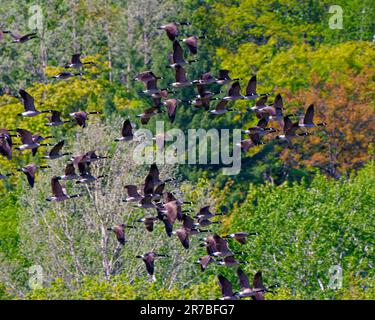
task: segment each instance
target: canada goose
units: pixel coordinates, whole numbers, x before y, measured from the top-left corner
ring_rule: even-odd
[[[264,116],[264,114],[267,114],[270,120],[278,121],[279,122],[283,120],[283,100],[281,94],[277,94],[274,101],[273,106],[265,106],[265,101],[264,104],[261,108],[257,108],[255,111],[262,116]],[[266,97],[262,99],[268,100],[266,98]]]
[[[154,223],[160,220],[158,219],[160,218],[153,216],[148,216],[150,217],[146,217],[138,219],[137,222],[141,222],[144,223],[145,226],[147,231],[152,232],[154,229]]]
[[[258,271],[254,276],[253,281],[253,285],[251,286],[248,278],[242,269],[238,268],[237,270],[237,274],[239,279],[240,287],[240,291],[236,295],[240,298],[248,297],[252,297],[253,300],[264,300],[264,293],[267,292],[273,292],[268,289],[272,287],[267,288],[263,285],[262,276],[262,275],[261,271]]]
[[[139,73],[134,79],[135,81],[139,81],[145,83],[145,84],[149,81],[155,79],[165,79],[162,77],[158,77],[151,71],[146,71]]]
[[[233,256],[235,253],[230,250],[227,241],[222,238],[217,234],[216,233],[212,236],[209,236],[205,238],[203,238],[204,243],[205,242],[204,246],[206,246],[209,253],[212,256],[220,257]]]
[[[16,170],[22,172],[26,175],[29,184],[32,189],[34,187],[35,179],[35,174],[38,168],[40,169],[51,168],[48,166],[38,166],[34,163],[33,163],[26,165],[26,166]]]
[[[54,136],[52,136],[42,137],[39,133],[35,133],[37,134],[32,135],[32,138],[33,142],[40,144],[40,146],[49,146],[52,144],[41,144],[39,143],[47,139],[54,138]],[[39,147],[36,147],[31,149],[32,151],[32,155],[35,156],[37,152]]]
[[[206,85],[209,84],[215,83],[219,80],[212,76],[210,72],[206,72],[206,73],[201,74],[198,80],[196,80],[192,81],[196,84]]]
[[[196,98],[192,100],[189,101],[190,104],[196,107],[204,107],[207,112],[209,110],[210,102],[211,101],[216,100],[220,100],[220,98],[212,98],[214,94],[214,93],[205,90],[205,85],[201,84],[198,84],[197,86],[198,94]]]
[[[320,126],[325,126],[328,125],[324,122],[319,123],[315,124],[313,120],[314,116],[314,106],[312,103],[307,109],[305,113],[304,118],[300,121],[299,126],[302,127],[310,128]]]
[[[223,213],[212,213],[210,210],[210,206],[208,205],[209,206],[205,206],[199,209],[199,211],[195,216],[195,218],[202,218],[209,219],[216,216],[223,215]]]
[[[206,36],[197,36],[191,35],[193,36],[189,36],[186,38],[185,38],[181,40],[186,44],[189,49],[189,50],[192,55],[196,55],[198,52],[198,41],[201,39],[206,39]]]
[[[264,94],[260,94],[256,92],[257,82],[256,74],[249,79],[246,91],[245,99],[249,100],[253,100],[263,96],[267,96],[270,94],[268,93]]]
[[[220,224],[223,222],[219,221],[212,221],[207,218],[203,217],[199,217],[197,220],[197,223],[194,224],[194,226],[199,227],[205,227],[209,226],[213,224]]]
[[[9,33],[14,40],[11,42],[16,43],[24,43],[35,38],[38,38],[38,36],[36,32],[29,33],[24,35],[22,35],[8,31],[3,31],[3,33]]]
[[[221,69],[223,70],[219,70],[219,75],[218,75],[216,83],[220,85],[225,85],[233,81],[238,81],[243,79],[239,78],[231,79],[229,75],[229,70],[225,70]]]
[[[240,94],[241,89],[240,84],[238,81],[235,81],[231,86],[228,91],[228,95],[226,97],[222,98],[225,101],[230,101],[243,100],[244,98],[244,96]]]
[[[211,263],[215,260],[209,255],[205,255],[205,256],[199,258],[199,261],[198,259],[197,264],[199,264],[201,268],[201,271],[204,272],[210,263]]]
[[[0,128],[0,139],[4,139],[8,144],[11,148],[13,144],[12,140],[12,137],[16,136],[11,134],[6,129],[2,128],[1,130]]]
[[[222,100],[216,105],[215,109],[209,111],[213,115],[222,115],[230,111],[234,111],[233,110],[232,108],[227,108],[228,100]]]
[[[258,99],[253,107],[248,107],[247,110],[248,111],[260,112],[264,110],[264,109],[269,106],[266,105],[268,98],[268,96],[264,96]]]
[[[86,65],[97,65],[93,62],[82,62],[80,58],[81,54],[73,54],[71,60],[71,62],[66,64],[64,67],[67,68],[72,68],[79,69]]]
[[[251,148],[255,147],[255,146],[264,144],[265,143],[261,141],[261,137],[260,136],[258,133],[253,133],[255,134],[249,134],[249,139],[241,140],[237,145],[241,147],[242,151],[246,152]]]
[[[59,177],[60,180],[75,180],[80,178],[80,176],[75,173],[75,168],[73,163],[68,163],[65,168],[64,175],[60,176]]]
[[[16,128],[18,129],[15,130],[20,136],[22,144],[15,149],[21,151],[29,149],[33,149],[33,155],[35,155],[36,149],[41,146],[47,146],[50,144],[41,144],[40,142],[50,137],[43,138],[38,134],[33,135],[30,131],[23,129]]]
[[[182,214],[182,218],[180,220],[184,221],[183,222],[183,226],[175,231],[172,232],[172,234],[176,234],[179,239],[181,243],[185,249],[189,249],[190,245],[189,236],[203,232],[205,232],[205,230],[196,229],[194,224],[194,220],[190,217],[185,214]]]
[[[161,88],[160,90],[157,86],[157,80],[158,79],[154,78],[150,80],[146,82],[145,81],[146,89],[142,91],[144,94],[149,95],[155,95],[160,94]]]
[[[152,209],[156,207],[156,206],[153,202],[153,195],[146,194],[148,195],[143,196],[141,200],[138,202],[137,207],[139,207],[145,209]]]
[[[51,116],[47,116],[44,118],[46,118],[50,121],[44,125],[47,126],[60,126],[66,124],[64,123],[68,123],[72,122],[71,120],[63,121],[61,119],[61,112],[55,110],[51,110],[52,115]]]
[[[165,208],[157,208],[157,213],[159,220],[161,220],[164,224],[165,230],[167,234],[168,237],[171,237],[173,233],[173,225],[177,218],[177,214],[176,212],[172,210],[168,210],[167,213]]]
[[[161,112],[160,108],[154,107],[153,107],[146,109],[142,114],[136,115],[141,119],[141,123],[144,125],[148,124],[148,123],[152,117],[156,115]]]
[[[177,107],[181,101],[182,100],[176,99],[169,99],[163,102],[165,103],[162,103],[166,106],[167,110],[167,114],[170,121],[172,123],[174,122],[176,115]]]
[[[167,24],[159,26],[157,29],[161,30],[165,30],[166,33],[168,37],[171,41],[174,41],[179,34],[178,27],[181,26],[187,26],[192,25],[188,22],[172,22]]]
[[[228,279],[221,275],[218,275],[219,285],[222,295],[219,299],[220,300],[238,300],[239,298],[238,296],[233,293],[232,284]]]
[[[223,261],[217,261],[216,264],[222,266],[229,266],[229,267],[241,264],[247,264],[247,262],[245,261],[239,261],[234,258],[234,256],[227,256],[225,257],[224,257]]]
[[[299,136],[306,136],[310,134],[307,132],[300,133],[296,133],[296,131],[299,127],[299,123],[298,122],[294,123],[290,120],[288,116],[285,116],[284,119],[284,124],[283,131],[284,133],[285,134],[276,136],[276,140],[277,139],[284,141],[289,141],[287,142],[291,143],[292,139]]]
[[[270,133],[275,132],[279,131],[278,130],[272,127],[267,127],[268,123],[269,120],[268,115],[263,115],[263,117],[259,120],[257,125],[249,128],[248,129],[243,131],[243,133],[248,134],[258,134],[259,136],[263,136]]]
[[[101,175],[97,177],[95,177],[91,174],[89,166],[90,163],[86,162],[79,162],[78,165],[78,169],[80,173],[80,177],[78,181],[75,183],[80,184],[88,184],[93,182],[97,180],[105,177],[105,175]]]
[[[225,239],[233,239],[240,243],[241,244],[246,244],[247,240],[248,237],[252,235],[259,235],[259,233],[257,232],[250,233],[242,232],[238,232],[231,234],[222,237]]]
[[[55,176],[51,180],[51,184],[52,192],[53,196],[46,199],[46,201],[55,202],[61,202],[69,199],[81,197],[81,195],[80,194],[68,196],[65,188],[61,186],[60,181],[59,183],[60,178]]]
[[[4,137],[1,137],[0,135],[0,154],[5,157],[9,160],[12,160],[12,150],[10,145],[9,144],[8,140]]]
[[[142,259],[144,262],[146,266],[147,273],[153,277],[153,280],[155,280],[154,273],[154,261],[159,257],[169,257],[168,255],[155,253],[156,252],[149,252],[142,255],[137,255],[136,258]]]
[[[60,153],[60,152],[63,147],[66,141],[62,140],[53,147],[48,154],[49,155],[43,156],[43,158],[52,160],[60,158],[64,156],[71,155],[71,153]]]
[[[168,84],[171,86],[176,88],[180,88],[187,87],[193,84],[194,83],[186,79],[186,73],[185,69],[181,66],[176,66],[175,71],[175,77],[176,81],[174,83]]]
[[[197,59],[191,60],[185,60],[184,57],[184,52],[180,44],[176,39],[173,43],[173,51],[172,55],[169,55],[169,62],[170,64],[166,67],[171,68],[183,67],[184,66],[198,61]]]
[[[52,111],[50,110],[46,110],[40,111],[36,110],[34,100],[34,98],[24,90],[20,88],[19,93],[23,99],[23,103],[25,111],[21,113],[18,114],[18,116],[27,117],[31,117],[36,116],[42,113],[48,113]]]
[[[93,151],[89,151],[84,155],[86,155],[86,159],[88,159],[87,162],[94,162],[105,159],[110,158],[106,156],[97,155],[95,150],[91,150]]]
[[[92,112],[78,111],[76,112],[70,113],[69,116],[73,117],[76,121],[77,125],[82,126],[80,127],[85,128],[87,124],[86,125],[87,118],[88,120],[88,115],[95,115],[102,114],[102,112],[96,111]]]
[[[121,245],[125,245],[126,240],[125,237],[125,228],[136,228],[133,226],[123,224],[118,225],[120,224],[114,226],[106,229],[109,231],[113,231],[115,233],[117,240]]]
[[[80,76],[83,74],[81,73],[73,73],[64,71],[62,72],[61,72],[51,78],[58,79],[59,79],[63,80],[71,78],[71,77]]]
[[[138,190],[137,186],[133,185],[125,185],[125,187],[124,187],[128,194],[128,196],[125,201],[128,202],[137,202],[143,199],[143,197],[138,191]]]

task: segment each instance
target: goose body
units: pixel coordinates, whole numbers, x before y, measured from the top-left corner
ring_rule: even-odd
[[[54,177],[51,179],[51,183],[52,193],[54,195],[46,199],[46,201],[53,202],[60,202],[65,201],[69,199],[76,198],[80,197],[82,195],[76,194],[78,195],[68,195],[65,188],[61,186],[60,181],[59,183],[60,178],[58,177]]]

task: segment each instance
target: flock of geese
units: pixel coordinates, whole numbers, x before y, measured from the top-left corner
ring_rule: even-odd
[[[268,125],[270,121],[278,122],[284,132],[275,138],[289,142],[296,137],[309,135],[307,131],[298,132],[299,129],[327,125],[314,122],[314,104],[308,107],[303,118],[295,122],[290,119],[296,115],[284,115],[282,95],[277,94],[272,104],[267,102],[270,93],[258,93],[257,88],[257,80],[255,75],[250,78],[244,94],[241,94],[240,79],[231,79],[228,70],[220,70],[216,77],[207,72],[202,74],[197,80],[188,80],[185,67],[198,59],[187,60],[180,42],[180,27],[191,24],[173,22],[157,28],[164,30],[171,41],[173,51],[168,55],[169,67],[175,71],[175,82],[169,84],[167,88],[160,89],[156,83],[164,77],[158,77],[151,71],[143,71],[133,79],[142,82],[145,86],[144,93],[152,98],[153,106],[139,115],[142,124],[147,124],[154,115],[166,112],[170,122],[174,121],[179,104],[184,102],[207,111],[214,116],[219,116],[234,110],[227,105],[232,101],[241,100],[256,100],[255,105],[247,109],[259,118],[258,124],[243,131],[249,137],[241,141],[241,148],[245,152],[254,146],[263,144],[262,138],[266,135],[280,131]],[[156,210],[156,214],[147,216],[138,220],[148,232],[153,232],[155,223],[162,222],[168,237],[177,236],[185,250],[190,248],[190,237],[212,231],[204,228],[221,223],[216,218],[226,212],[212,213],[209,206],[202,207],[196,215],[190,216],[191,210],[182,210],[183,206],[191,203],[178,200],[173,193],[165,191],[165,185],[173,179],[160,180],[157,164],[152,164],[142,186],[126,185],[127,198],[123,201],[135,204],[139,208]],[[260,270],[254,275],[252,284],[239,266],[247,262],[235,259],[236,252],[230,250],[230,241],[236,241],[244,246],[249,237],[258,233],[238,232],[221,237],[217,233],[200,238],[201,246],[208,252],[197,261],[202,271],[206,270],[211,263],[230,267],[237,266],[240,291],[234,292],[230,281],[222,275],[217,275],[222,294],[220,299],[229,300],[251,297],[256,300],[263,300],[264,296],[274,286],[264,287]],[[59,202],[83,196],[81,194],[69,195],[60,182],[74,180],[78,183],[88,184],[106,176],[94,177],[90,171],[91,163],[106,158],[91,151],[74,156],[69,153],[62,152],[65,141],[56,143],[43,158],[51,160],[67,156],[72,156],[67,164],[63,175],[51,177],[51,186],[52,194],[46,201]],[[11,161],[13,150],[30,150],[35,156],[40,146],[52,146],[44,141],[55,137],[51,136],[43,137],[39,134],[20,128],[14,129],[0,129],[0,154]],[[69,114],[70,120],[63,120],[60,112],[55,110],[36,110],[34,98],[22,88],[19,92],[25,110],[18,117],[32,117],[47,113],[45,125],[51,127],[62,126],[67,123],[72,123],[83,128],[87,127],[87,120],[92,115],[99,115],[100,112],[77,111]],[[94,62],[81,62],[80,54],[74,54],[70,62],[63,65],[67,69],[52,78],[63,80],[82,74],[82,69]],[[175,88],[195,86],[199,95],[188,101],[168,97]],[[148,273],[154,281],[154,264],[156,259],[169,256],[156,252],[148,252],[136,257],[144,261]],[[26,175],[30,187],[34,187],[36,170],[50,167],[31,163],[17,170]],[[132,141],[134,137],[134,127],[128,118],[123,124],[120,137],[115,142]],[[119,224],[107,229],[114,233],[119,244],[124,247],[126,241],[125,230],[135,226]],[[193,57],[197,54],[199,41],[206,36],[189,36],[182,40]],[[0,40],[4,39],[5,34],[10,34],[14,42],[23,43],[38,37],[35,32],[23,36],[7,31],[0,31]],[[216,84],[220,86],[230,85],[225,97],[213,97],[218,94],[207,90],[209,84]],[[0,179],[6,179],[15,173],[0,174]],[[219,100],[214,108],[210,110],[210,103],[214,100]],[[19,144],[12,143],[15,137],[21,139]]]

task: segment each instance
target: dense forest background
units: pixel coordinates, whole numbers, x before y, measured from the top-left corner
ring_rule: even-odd
[[[120,202],[126,183],[141,183],[148,167],[135,164],[130,156],[135,144],[114,145],[113,140],[118,135],[123,119],[130,117],[141,128],[137,115],[153,103],[142,91],[143,85],[132,80],[139,71],[150,70],[165,77],[164,85],[173,81],[173,72],[166,68],[170,42],[158,26],[171,21],[190,21],[192,26],[184,28],[185,33],[208,36],[199,44],[198,62],[186,67],[190,80],[209,70],[216,75],[219,69],[230,69],[232,77],[240,77],[242,88],[253,74],[257,74],[259,91],[281,93],[288,112],[302,114],[309,104],[315,103],[316,117],[329,125],[289,147],[273,139],[243,155],[241,173],[234,176],[223,176],[218,165],[183,165],[162,167],[162,176],[176,178],[171,187],[185,200],[194,202],[194,211],[206,204],[218,210],[224,205],[230,209],[221,225],[214,228],[220,234],[237,231],[258,231],[259,235],[238,249],[244,252],[242,258],[249,262],[243,269],[250,274],[262,269],[266,283],[279,283],[277,294],[266,296],[271,299],[374,299],[374,200],[375,181],[373,157],[374,153],[375,59],[375,3],[371,0],[298,0],[142,0],[122,1],[100,0],[82,1],[78,0],[26,1],[20,3],[2,0],[0,29],[27,33],[36,26],[29,22],[36,10],[43,15],[42,24],[38,30],[40,38],[21,45],[0,41],[0,128],[13,129],[19,127],[68,140],[67,150],[75,154],[95,148],[112,157],[102,165],[94,165],[95,173],[109,176],[94,189],[86,188],[87,197],[64,204],[46,204],[52,174],[62,175],[63,159],[49,164],[52,168],[38,174],[35,188],[30,190],[24,178],[18,175],[0,183],[0,299],[214,299],[220,295],[215,276],[220,272],[236,282],[233,270],[211,265],[203,274],[194,262],[205,253],[197,239],[192,239],[192,249],[185,251],[176,238],[166,240],[161,224],[152,234],[130,230],[128,243],[118,256],[116,241],[105,230],[114,223],[131,223],[143,215],[142,211]],[[60,110],[66,115],[76,110],[103,111],[103,117],[91,117],[88,128],[78,129],[70,125],[52,130],[45,126],[43,116],[23,120],[16,116],[23,108],[17,97],[19,88],[25,88],[43,108]],[[253,114],[246,112],[247,103],[241,101],[234,104],[235,111],[216,119],[185,104],[178,110],[175,122],[166,128],[232,128],[243,129],[258,121]],[[63,81],[51,80],[52,76],[63,70],[62,66],[78,51],[85,61],[95,61],[96,65],[86,69],[82,80],[78,77]],[[149,283],[142,262],[133,257],[151,249],[169,252],[172,258],[157,262],[157,282]],[[12,172],[31,161],[43,164],[47,162],[24,152],[10,161],[0,157],[0,173]],[[340,5],[343,10],[343,29],[329,28],[331,5]],[[31,290],[29,284],[31,267],[42,266],[44,287]],[[343,271],[342,289],[328,288],[331,266],[340,266]],[[182,99],[193,95],[192,89],[183,89],[176,94]],[[157,115],[145,127],[155,131],[155,121],[165,117]]]

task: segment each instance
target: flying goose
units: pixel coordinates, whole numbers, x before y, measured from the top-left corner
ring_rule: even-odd
[[[217,261],[216,264],[222,266],[230,266],[228,267],[235,266],[241,264],[246,264],[249,262],[243,261],[239,261],[234,258],[234,256],[228,256],[224,257],[223,261]]]
[[[114,226],[106,229],[109,231],[113,231],[115,233],[117,241],[123,246],[123,244],[124,246],[126,241],[125,236],[125,228],[136,228],[133,226],[122,224],[118,224]]]
[[[179,239],[181,243],[185,249],[189,249],[190,245],[189,236],[203,232],[209,232],[205,230],[196,229],[195,226],[194,221],[191,217],[187,216],[184,212],[181,219],[183,222],[183,226],[175,231],[172,232],[172,234],[176,234]]]
[[[270,94],[268,93],[264,94],[260,94],[256,92],[257,81],[256,74],[249,79],[246,91],[245,99],[249,100],[253,100],[263,96],[267,96]]]
[[[20,94],[23,101],[23,103],[25,111],[22,111],[24,112],[18,114],[18,116],[27,117],[31,117],[36,116],[42,113],[48,113],[52,111],[50,110],[46,110],[40,111],[36,110],[35,105],[34,98],[28,93],[25,90],[21,89],[20,88],[19,93]]]
[[[319,123],[315,124],[313,120],[314,116],[314,106],[312,103],[307,109],[305,113],[304,118],[300,121],[299,126],[301,127],[310,128],[320,126],[325,126],[328,125],[324,122]]]
[[[198,213],[195,216],[195,218],[203,218],[208,219],[212,218],[216,216],[223,215],[223,213],[212,213],[210,210],[211,206],[208,205],[200,208]]]
[[[144,125],[148,124],[148,123],[152,117],[162,112],[160,108],[158,107],[153,107],[146,109],[142,114],[136,115],[141,119],[141,123]]]
[[[251,127],[246,130],[243,131],[243,133],[248,134],[258,134],[259,136],[263,136],[270,133],[275,132],[279,131],[278,130],[272,127],[267,127],[268,123],[269,120],[268,115],[265,114],[258,122],[256,126]]]
[[[222,238],[217,234],[215,233],[214,235],[203,238],[204,244],[208,249],[207,249],[210,255],[213,256],[220,257],[233,256],[235,253],[230,250],[227,241]]]
[[[169,55],[169,59],[168,57],[170,64],[166,67],[172,68],[181,67],[198,61],[197,59],[191,60],[185,60],[184,57],[184,52],[180,44],[176,39],[173,43],[173,50],[172,55]]]
[[[33,163],[26,165],[26,166],[16,170],[22,172],[26,175],[29,184],[32,189],[34,187],[35,179],[35,174],[38,168],[40,169],[51,168],[48,166],[39,166],[34,163]]]
[[[196,55],[198,52],[198,41],[201,39],[205,39],[208,37],[204,36],[197,36],[191,35],[193,36],[189,36],[186,38],[182,39],[182,41],[186,44],[189,49],[189,50],[192,55]]]
[[[267,108],[268,106],[266,105],[268,98],[268,96],[264,96],[258,99],[253,107],[248,107],[247,110],[249,111],[253,111],[257,113],[261,112]]]
[[[147,273],[152,276],[152,279],[155,280],[154,271],[154,261],[159,257],[168,257],[168,255],[155,253],[156,252],[149,252],[142,255],[137,255],[136,258],[139,258],[143,260],[146,266]]]
[[[125,187],[124,187],[128,194],[128,196],[125,201],[128,202],[138,202],[142,200],[143,198],[143,197],[138,191],[138,189],[136,185],[125,185]]]
[[[253,285],[251,286],[248,278],[242,269],[238,268],[237,270],[237,274],[239,279],[240,287],[240,292],[236,293],[239,298],[250,297],[254,300],[264,300],[264,293],[267,292],[273,292],[269,290],[269,288],[264,287],[262,279],[262,275],[261,271],[258,271],[254,276],[253,281]],[[271,286],[274,287],[276,286]]]
[[[231,86],[228,91],[228,95],[226,97],[222,98],[225,101],[230,101],[243,100],[244,98],[244,96],[240,94],[241,89],[240,84],[238,81],[235,81]]]
[[[204,272],[210,263],[211,263],[215,260],[209,255],[205,255],[205,256],[199,258],[199,261],[198,259],[197,264],[199,264],[201,268],[201,271]]]
[[[74,164],[72,163],[68,163],[65,168],[64,175],[60,176],[59,177],[60,180],[75,180],[80,178],[80,176],[76,174]]]
[[[60,153],[60,152],[63,147],[65,143],[65,141],[63,140],[59,142],[54,146],[53,147],[48,154],[49,155],[43,156],[43,158],[52,160],[60,158],[64,156],[71,155],[71,153]]]
[[[63,80],[71,78],[71,77],[80,76],[83,74],[81,73],[74,73],[63,71],[52,77],[52,78],[56,79],[60,79]]]
[[[35,38],[38,38],[38,36],[36,32],[29,33],[24,35],[22,35],[8,31],[3,31],[3,33],[9,33],[14,40],[11,42],[16,43],[24,43]]]
[[[215,108],[216,109],[210,110],[210,113],[213,115],[222,115],[230,111],[234,111],[232,110],[234,109],[226,107],[228,103],[228,100],[223,100],[219,101]]]
[[[307,132],[300,133],[296,133],[296,131],[299,127],[299,122],[293,123],[292,122],[288,116],[285,116],[284,119],[284,124],[283,131],[284,133],[285,134],[276,136],[276,140],[277,139],[284,141],[289,141],[287,142],[291,143],[292,139],[299,136],[306,136],[310,134]]]
[[[220,300],[238,300],[239,298],[238,296],[233,293],[232,284],[227,278],[221,275],[218,275],[219,285],[222,295],[219,299]]]
[[[145,85],[148,81],[156,79],[165,79],[162,77],[158,77],[151,71],[143,71],[145,72],[138,73],[138,74],[134,79],[135,81],[139,81],[145,83]]]
[[[46,118],[50,121],[44,125],[47,126],[60,126],[66,124],[64,123],[69,123],[73,121],[69,120],[65,121],[61,120],[61,112],[55,110],[51,110],[51,116],[47,116],[44,118]]]
[[[46,199],[46,201],[55,202],[61,202],[69,199],[81,197],[81,195],[80,194],[72,195],[67,195],[66,188],[62,187],[59,181],[61,179],[60,178],[56,176],[51,179],[51,183],[52,193],[54,195]]]
[[[93,62],[82,62],[80,58],[81,54],[80,53],[78,54],[73,54],[71,60],[71,62],[64,65],[66,66],[63,67],[68,68],[72,68],[79,69],[86,65],[97,65]]]
[[[163,102],[165,103],[162,103],[166,106],[167,110],[167,114],[170,121],[172,123],[174,122],[176,115],[177,108],[181,100],[177,99],[169,99]]]
[[[15,131],[18,133],[21,139],[22,144],[15,149],[21,151],[29,149],[33,149],[33,155],[35,155],[37,149],[41,146],[47,146],[50,144],[41,144],[40,142],[48,138],[52,138],[50,137],[52,136],[44,138],[42,137],[38,134],[33,134],[27,130],[18,128]]]
[[[99,179],[106,177],[105,175],[101,175],[97,177],[95,177],[91,174],[89,164],[91,163],[87,162],[79,162],[78,165],[78,169],[80,174],[80,178],[79,179],[76,183],[78,184],[82,184],[82,183],[86,184],[91,183]]]
[[[144,223],[145,226],[147,231],[150,232],[152,232],[154,229],[154,223],[160,220],[158,219],[160,218],[154,216],[150,216],[142,218],[141,218],[136,221]]]
[[[198,220],[197,221],[194,225],[194,226],[199,227],[205,227],[209,226],[213,224],[220,224],[223,222],[219,221],[212,221],[208,219],[210,218],[200,217],[196,219]]]
[[[216,83],[220,85],[224,85],[228,84],[233,81],[238,81],[243,79],[239,78],[231,79],[229,75],[229,70],[221,69],[223,70],[219,70],[219,75],[218,75]]]
[[[264,114],[267,114],[270,120],[278,121],[279,122],[283,120],[283,100],[281,94],[277,94],[274,101],[273,106],[265,106],[265,101],[267,100],[267,96],[263,97],[260,101],[264,101],[264,102],[263,106],[256,108],[255,110],[258,116],[264,116]]]
[[[8,160],[12,160],[12,150],[10,145],[9,144],[8,140],[4,137],[0,136],[0,154],[8,159]]]
[[[259,235],[259,233],[257,232],[250,233],[244,232],[238,232],[230,234],[222,237],[225,239],[233,239],[240,243],[241,244],[246,244],[247,240],[248,237],[252,235]]]
[[[242,151],[247,152],[249,149],[259,145],[261,145],[265,143],[261,141],[261,138],[259,134],[257,133],[253,133],[255,134],[249,134],[249,139],[245,139],[240,141],[237,145],[241,147]]]
[[[181,26],[187,26],[192,25],[188,22],[172,22],[167,24],[159,26],[157,29],[161,30],[165,30],[166,33],[168,37],[171,41],[174,41],[179,34],[178,27]]]
[[[194,83],[193,82],[188,80],[186,76],[186,72],[184,68],[181,66],[176,66],[175,69],[175,77],[176,81],[170,84],[169,85],[176,88],[181,88],[190,86]]]
[[[77,125],[82,126],[80,127],[84,128],[87,126],[86,122],[88,118],[88,115],[96,115],[101,114],[103,113],[98,111],[88,112],[82,111],[78,111],[76,112],[70,113],[69,116],[72,117],[76,120]]]

